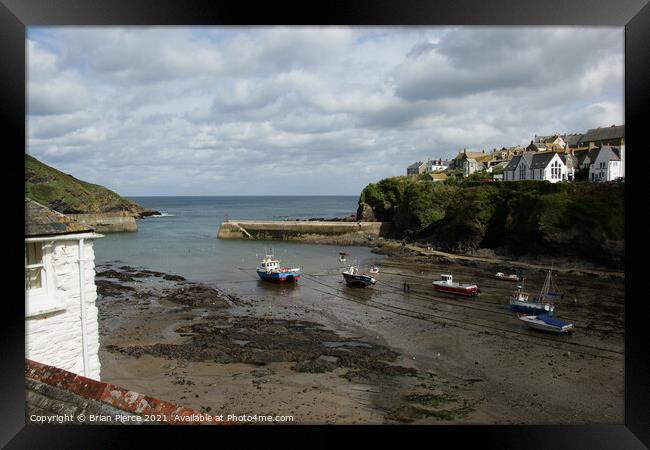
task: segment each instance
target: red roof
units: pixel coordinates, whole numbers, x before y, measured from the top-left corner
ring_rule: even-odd
[[[25,378],[48,385],[86,399],[94,400],[133,415],[144,416],[154,415],[166,418],[163,423],[172,424],[225,424],[215,417],[190,408],[176,405],[170,402],[148,396],[107,383],[91,379],[65,370],[26,359]]]

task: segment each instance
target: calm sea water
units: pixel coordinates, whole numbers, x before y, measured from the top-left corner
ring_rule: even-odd
[[[261,288],[255,269],[263,255],[271,248],[274,255],[280,259],[283,266],[302,267],[304,273],[337,273],[343,264],[338,261],[339,246],[305,244],[280,241],[220,240],[216,238],[219,225],[227,213],[231,220],[258,219],[270,220],[343,217],[356,212],[358,196],[261,197],[134,197],[130,198],[143,206],[162,212],[163,216],[153,216],[138,221],[138,232],[109,234],[95,242],[96,263],[114,262],[182,275],[193,281],[235,286],[244,293],[258,293]],[[345,247],[353,255],[348,261],[364,266],[379,262],[381,257],[371,253],[367,247]]]

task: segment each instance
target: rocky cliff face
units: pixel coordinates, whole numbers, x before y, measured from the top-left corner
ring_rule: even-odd
[[[431,243],[439,248],[456,252],[470,252],[486,248],[514,255],[536,255],[569,256],[618,267],[624,262],[625,246],[625,225],[624,184],[598,183],[567,183],[529,182],[485,183],[457,181],[449,183],[437,183],[405,177],[397,177],[367,186],[359,197],[358,220],[392,221],[394,237]]]
[[[134,202],[120,196],[116,193],[101,186],[85,182],[55,169],[26,154],[25,159],[25,193],[26,197],[36,201],[56,211],[67,214],[127,213],[136,218],[159,214],[158,212],[143,207]]]

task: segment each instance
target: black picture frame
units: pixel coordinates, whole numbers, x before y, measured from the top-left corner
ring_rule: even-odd
[[[23,258],[22,224],[13,216],[23,210],[24,160],[15,147],[25,146],[25,49],[26,27],[48,25],[467,25],[593,25],[625,27],[625,119],[627,144],[634,149],[627,165],[626,196],[626,234],[635,244],[626,249],[625,425],[496,426],[364,427],[360,433],[376,437],[396,430],[429,445],[453,442],[454,446],[472,443],[489,448],[539,448],[632,449],[650,446],[650,372],[648,332],[642,315],[645,298],[633,294],[641,291],[643,265],[633,263],[643,250],[636,244],[643,235],[634,231],[643,224],[631,218],[648,204],[641,196],[647,191],[640,180],[642,163],[638,151],[642,148],[643,114],[650,103],[650,7],[647,0],[545,0],[443,1],[403,0],[330,1],[313,4],[308,2],[296,3],[192,0],[188,1],[158,0],[0,0],[0,46],[3,55],[0,67],[0,118],[10,140],[3,153],[7,169],[4,178],[7,233],[17,237],[5,239],[12,256],[4,278],[12,287],[4,297],[5,321],[1,336],[0,404],[3,412],[0,428],[0,444],[12,448],[86,448],[129,447],[142,437],[172,438],[170,427],[47,426],[25,425],[24,413],[24,305],[19,300],[24,293],[23,274],[18,260]],[[177,427],[175,437],[205,433],[208,440],[234,435],[238,438],[248,437],[260,427]],[[322,429],[301,427],[302,443],[339,441],[348,427],[327,427],[327,431],[338,431],[332,436],[326,436]],[[296,439],[295,427],[265,427],[266,432],[278,437]]]

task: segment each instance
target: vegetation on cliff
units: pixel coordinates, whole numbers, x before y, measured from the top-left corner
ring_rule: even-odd
[[[126,212],[138,217],[150,215],[159,213],[143,207],[132,201],[125,199],[114,192],[98,185],[85,182],[55,169],[26,154],[25,159],[25,196],[54,210],[66,214],[104,213],[115,212]]]
[[[625,222],[624,183],[551,183],[540,181],[482,183],[454,178],[444,182],[432,182],[424,177],[392,177],[369,185],[360,194],[358,214],[359,220],[373,220],[392,221],[395,237],[431,243],[446,250],[464,252],[488,248],[519,255],[530,254],[543,254],[561,256],[575,256],[606,264],[620,264],[624,257]]]

